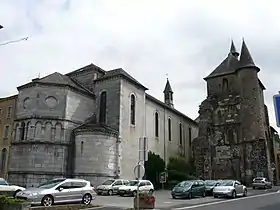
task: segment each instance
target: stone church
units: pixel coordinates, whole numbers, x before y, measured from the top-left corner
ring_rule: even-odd
[[[243,40],[240,57],[233,42],[227,57],[221,63],[211,74],[204,79],[207,84],[207,98],[200,104],[198,121],[199,127],[198,137],[193,141],[193,152],[198,174],[206,179],[237,179],[249,185],[255,176],[264,176],[272,178],[271,165],[273,149],[267,107],[264,102],[264,98],[263,94],[265,87],[260,80],[258,76],[260,68],[256,66],[248,49],[244,40]]]
[[[64,75],[56,72],[43,78],[34,79],[28,83],[18,87],[18,96],[16,108],[16,117],[14,123],[14,136],[11,143],[8,173],[8,178],[11,183],[27,186],[36,185],[54,177],[76,177],[88,179],[94,184],[98,184],[109,178],[118,177],[130,179],[135,179],[133,170],[138,161],[139,139],[146,137],[148,141],[148,150],[160,155],[167,162],[170,156],[181,155],[189,158],[191,154],[191,145],[193,138],[197,137],[198,131],[198,126],[196,122],[174,108],[173,97],[173,92],[169,81],[167,80],[164,92],[164,102],[146,93],[148,89],[122,69],[117,69],[106,71],[95,65],[91,64],[82,68]]]

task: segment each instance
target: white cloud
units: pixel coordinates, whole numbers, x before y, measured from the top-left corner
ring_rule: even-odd
[[[42,76],[57,71],[65,73],[86,65],[90,63],[94,63],[104,69],[123,68],[149,88],[151,93],[162,100],[162,93],[165,83],[165,75],[168,71],[171,84],[174,91],[175,104],[177,108],[193,118],[197,116],[198,106],[206,95],[206,84],[202,78],[208,75],[227,55],[231,37],[235,40],[236,46],[240,46],[241,40],[244,36],[255,61],[262,69],[260,74],[263,82],[267,86],[266,96],[271,122],[275,126],[275,120],[272,102],[272,95],[278,92],[278,51],[275,46],[280,44],[280,26],[278,9],[280,4],[276,1],[263,1],[258,2],[250,0],[244,1],[238,0],[234,1],[202,0],[193,1],[179,0],[168,1],[164,0],[120,0],[116,1],[108,0],[74,0],[70,1],[48,0],[2,0],[0,10],[0,22],[5,28],[0,31],[0,43],[29,36],[29,40],[10,45],[0,46],[1,68],[0,96],[16,93],[16,87],[26,82],[40,74]]]

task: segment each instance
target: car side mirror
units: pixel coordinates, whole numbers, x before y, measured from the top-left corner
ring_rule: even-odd
[[[58,191],[62,191],[63,189],[63,187],[58,187],[57,189]]]

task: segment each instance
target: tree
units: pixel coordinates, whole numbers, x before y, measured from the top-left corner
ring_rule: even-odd
[[[165,163],[163,159],[158,155],[150,151],[148,153],[148,161],[145,162],[145,173],[146,179],[150,180],[156,188],[160,186],[159,179],[159,174],[164,171],[165,171]]]

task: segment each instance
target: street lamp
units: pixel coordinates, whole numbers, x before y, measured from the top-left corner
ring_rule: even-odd
[[[4,28],[1,24],[0,26],[0,29]]]

